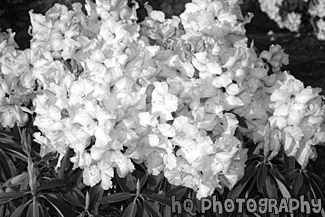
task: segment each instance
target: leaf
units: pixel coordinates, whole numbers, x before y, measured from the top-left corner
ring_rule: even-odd
[[[119,202],[129,199],[134,196],[134,194],[126,192],[119,192],[121,193],[117,193],[103,197],[102,199],[97,202],[99,203],[112,203]]]
[[[263,192],[264,198],[273,198],[277,199],[278,198],[277,195],[277,188],[274,182],[270,176],[266,176],[265,179],[265,184],[263,188]]]
[[[149,177],[150,176],[146,173],[144,173],[144,174],[140,179],[140,187],[143,188],[147,181]]]
[[[188,190],[188,188],[181,186],[176,186],[176,187],[172,189],[165,193],[167,194],[164,194],[168,197],[175,196],[175,200],[179,200],[185,195]]]
[[[15,176],[16,176],[17,173],[16,168],[12,161],[2,149],[0,147],[0,164],[1,172],[2,170],[1,176],[3,176],[3,179],[6,180]]]
[[[12,191],[14,192],[8,192],[1,194],[0,195],[0,200],[8,200],[8,201],[10,200],[19,198],[24,196],[30,192],[18,192]]]
[[[162,207],[162,209],[163,217],[172,217],[172,208],[169,206],[166,206]]]
[[[161,194],[153,193],[149,193],[151,194],[145,194],[144,196],[149,199],[164,205],[171,206],[171,199],[168,197]]]
[[[151,203],[152,202],[144,201],[144,204],[145,208],[148,212],[151,217],[161,217],[161,214],[159,212],[159,208],[158,210],[156,205]]]
[[[82,192],[78,187],[74,187],[72,192],[75,197],[83,204],[85,204],[85,196]]]
[[[69,193],[65,193],[67,194],[61,194],[61,196],[64,200],[72,205],[79,207],[83,207],[83,205],[76,197]]]
[[[66,186],[70,183],[69,182],[67,179],[54,179],[50,180],[41,185],[38,190],[40,190],[38,191],[52,189],[56,188]]]
[[[256,174],[258,170],[258,167],[255,166],[253,162],[252,164],[251,162],[245,171],[244,176],[235,186],[229,193],[228,197],[234,200],[239,197],[242,193],[247,184],[249,183],[252,177],[255,177],[256,179]]]
[[[147,184],[147,189],[151,189],[149,190],[155,191],[157,192],[161,185],[164,179],[164,177],[163,173],[160,173],[160,174],[156,176],[154,175],[149,176]]]
[[[27,212],[27,217],[39,217],[39,214],[38,201],[34,199],[33,201],[34,202],[30,204]]]
[[[276,180],[278,186],[281,193],[284,198],[291,198],[291,189],[287,182],[282,175],[278,170],[276,167],[271,167],[270,170],[270,172],[275,180]]]
[[[123,179],[119,177],[117,173],[115,173],[114,176],[114,178],[117,182],[119,186],[122,190],[124,192],[129,192],[132,190],[126,185],[126,181]],[[134,188],[135,190],[135,187]]]
[[[24,204],[22,204],[18,206],[10,216],[11,217],[20,217],[24,210],[26,205],[28,204],[26,203]]]
[[[257,184],[258,192],[263,193],[263,188],[265,184],[265,180],[267,176],[268,169],[266,163],[263,162],[259,167],[257,182]]]
[[[324,184],[321,178],[317,175],[313,173],[308,171],[307,174],[308,176],[316,182],[318,186],[324,186]]]
[[[62,202],[62,198],[57,195],[57,194],[52,193],[48,193],[41,196],[48,201],[51,205],[58,213],[60,216],[65,217],[65,216],[72,217],[76,217],[76,215],[71,208],[72,207],[67,206],[66,204]]]
[[[325,199],[321,189],[319,185],[315,179],[313,177],[309,176],[309,177],[310,178],[306,177],[309,183],[310,187],[310,188],[312,191],[314,195],[314,199],[321,199],[323,204],[325,201]],[[310,175],[309,173],[308,175]]]
[[[287,198],[291,198],[291,195],[289,189],[280,181],[276,178],[275,179],[276,181],[280,191],[283,197],[289,199]]]
[[[295,176],[292,183],[293,194],[294,196],[298,195],[298,194],[303,182],[303,176],[301,172],[298,172]]]
[[[137,207],[136,200],[133,201],[133,202],[129,204],[129,205],[125,210],[123,216],[124,217],[135,217],[137,212]]]
[[[50,216],[47,210],[47,207],[43,206],[45,207],[40,207],[41,215],[43,217],[50,217]]]
[[[99,184],[98,184],[94,186],[90,189],[89,193],[90,199],[91,204],[94,204],[92,203],[98,201],[98,199],[102,197],[104,191],[101,185]]]
[[[146,217],[150,217],[149,213],[148,213],[143,204],[139,204],[138,202],[137,207],[137,216]]]

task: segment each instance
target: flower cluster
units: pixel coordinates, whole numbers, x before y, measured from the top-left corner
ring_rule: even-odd
[[[324,22],[325,14],[325,1],[323,0],[314,1],[302,0],[293,1],[283,0],[259,0],[261,10],[267,14],[269,18],[276,22],[280,28],[285,28],[292,32],[298,32],[303,20],[303,16],[309,16],[308,18],[310,21],[316,36],[320,40],[325,40],[325,20]]]
[[[280,9],[284,0],[259,0],[261,10],[266,13],[269,17],[269,18],[273,20],[277,23],[280,28],[286,28],[291,31],[293,32],[297,32],[299,31],[299,27],[301,23],[301,14],[295,12],[291,12],[287,14],[284,18],[280,15]]]
[[[264,154],[270,157],[275,156],[282,144],[288,156],[295,156],[301,165],[306,165],[309,159],[314,157],[313,146],[325,141],[325,134],[321,127],[324,116],[324,109],[318,89],[304,88],[303,84],[288,73],[280,70],[281,66],[288,63],[288,57],[278,45],[272,45],[269,50],[257,55],[252,45],[248,46],[244,25],[250,21],[251,16],[243,17],[237,1],[229,0],[194,0],[186,5],[186,10],[180,16],[166,19],[163,12],[153,10],[147,5],[148,16],[142,23],[137,23],[136,10],[138,6],[135,1],[132,8],[128,6],[127,0],[115,1],[96,0],[96,4],[88,0],[86,5],[87,15],[82,12],[80,4],[74,4],[72,11],[58,3],[44,15],[30,13],[32,26],[30,30],[33,37],[30,48],[23,51],[17,50],[10,32],[1,40],[0,61],[2,81],[1,108],[11,108],[0,110],[3,127],[11,127],[16,123],[22,125],[28,120],[26,112],[35,113],[34,125],[41,131],[34,134],[34,138],[41,146],[41,156],[51,152],[58,152],[62,158],[71,148],[75,155],[70,159],[75,168],[82,168],[84,184],[93,186],[100,182],[104,189],[111,189],[115,169],[119,177],[124,177],[135,169],[134,164],[144,164],[151,175],[163,174],[171,184],[186,186],[195,190],[199,199],[211,195],[215,189],[222,191],[224,187],[231,188],[243,177],[247,152],[237,134],[242,134],[253,141],[259,147],[264,148]]]
[[[325,16],[325,1],[323,0],[319,0],[317,1],[309,7],[308,12],[312,17],[313,20],[315,20],[316,28],[317,29],[316,36],[319,40],[325,40],[325,20],[324,22]]]

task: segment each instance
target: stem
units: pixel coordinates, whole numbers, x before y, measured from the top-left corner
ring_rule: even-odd
[[[64,178],[65,166],[67,162],[69,155],[69,150],[70,150],[68,146],[66,149],[66,152],[62,160],[60,167],[58,171],[58,177],[59,179],[63,179]]]
[[[20,135],[22,147],[23,147],[23,151],[26,153],[27,157],[27,166],[29,177],[29,186],[31,190],[32,195],[35,197],[37,190],[37,172],[35,167],[30,153],[31,151],[31,139],[30,134],[29,134],[27,129],[25,129],[21,130],[20,127],[17,127]]]

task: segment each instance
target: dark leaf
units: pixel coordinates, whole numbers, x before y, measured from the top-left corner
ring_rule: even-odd
[[[258,167],[253,163],[251,163],[247,168],[245,171],[244,176],[229,193],[229,197],[234,200],[240,196],[243,192],[243,191],[248,183],[252,181],[251,180],[254,176],[255,178],[257,177],[256,174],[258,170]]]
[[[147,181],[149,177],[150,176],[146,173],[144,173],[142,177],[140,179],[140,187],[143,188]]]
[[[257,182],[257,184],[258,192],[263,193],[263,188],[265,184],[265,180],[267,176],[268,169],[266,163],[261,163],[261,165],[259,167]]]
[[[125,178],[124,178],[126,186],[131,190],[129,191],[134,191],[136,188],[136,178],[130,173],[129,172]]]
[[[27,212],[27,217],[39,217],[39,213],[38,202],[37,200],[34,200],[33,203],[30,204]]]
[[[143,204],[139,204],[138,202],[137,207],[137,216],[146,217],[150,217],[148,213],[145,209]]]
[[[61,194],[61,195],[64,200],[72,205],[79,207],[83,207],[83,204],[79,201],[77,197],[69,193],[65,193],[67,194]]]
[[[30,192],[5,192],[7,193],[0,194],[0,200],[6,200],[10,201],[8,200],[19,198],[24,196]]]
[[[47,210],[47,207],[40,207],[40,211],[42,211],[40,213],[42,217],[50,217],[50,216]]]
[[[249,165],[250,166],[254,164],[249,161],[255,161],[255,163],[258,159],[258,161],[261,160],[261,156],[256,154],[251,154],[253,155],[248,156],[247,161],[246,161]]]
[[[171,206],[171,201],[170,197],[165,196],[161,194],[154,193],[150,193],[148,194],[142,195],[149,199],[157,202],[164,205]]]
[[[27,204],[22,204],[18,206],[10,216],[11,217],[20,217],[22,214]]]
[[[76,198],[82,206],[83,207],[86,202],[86,200],[85,196],[79,188],[81,188],[81,189],[83,188],[78,185],[78,187],[74,187],[72,191],[69,191],[72,197]]]
[[[97,201],[99,200],[97,199],[101,199],[102,196],[104,191],[101,185],[102,184],[98,184],[94,186],[90,189],[89,193],[90,199],[90,203],[92,204]]]
[[[154,175],[149,176],[147,184],[147,189],[149,189],[153,191],[157,192],[161,185],[164,179],[164,177],[163,173],[160,173],[160,174],[156,176]]]
[[[270,172],[273,177],[277,183],[279,189],[281,193],[284,198],[291,198],[291,190],[290,186],[287,182],[283,176],[277,168],[273,166],[273,167],[270,168]]]
[[[47,182],[40,186],[38,190],[46,190],[60,187],[67,186],[69,183],[69,181],[65,179],[54,179],[47,181]]]
[[[298,195],[298,194],[303,182],[303,176],[301,172],[297,172],[295,176],[292,183],[293,193],[294,196]]]
[[[114,176],[114,178],[117,182],[119,186],[122,190],[124,192],[128,192],[132,191],[130,189],[126,184],[126,180],[119,177],[117,173],[115,173]],[[135,187],[134,188],[135,190]]]
[[[181,186],[177,186],[173,188],[167,192],[166,191],[166,196],[169,197],[175,196],[175,200],[179,200],[185,195],[188,190],[188,188]]]
[[[125,210],[123,216],[124,217],[135,217],[137,212],[137,207],[136,200],[133,201],[133,202],[129,204],[129,205]]]
[[[318,183],[314,178],[309,176],[309,177],[310,178],[306,177],[308,180],[310,187],[310,188],[312,191],[314,195],[314,199],[321,199],[323,204],[324,202],[325,204],[325,198],[321,189]]]
[[[97,202],[102,203],[113,203],[127,200],[128,199],[129,199],[135,195],[128,192],[119,192],[121,193],[117,193],[103,197],[102,199]]]
[[[144,201],[144,204],[145,208],[151,217],[161,217],[161,213],[160,215],[159,210],[156,205],[151,203],[152,202],[146,201]]]
[[[265,198],[273,198],[277,199],[278,198],[277,195],[277,187],[274,181],[271,176],[266,176],[265,179],[265,184],[263,188],[263,194]]]
[[[0,168],[2,172],[1,175],[3,176],[4,180],[6,180],[12,177],[16,176],[17,173],[16,168],[12,161],[2,149],[0,147]]]
[[[294,170],[296,167],[296,161],[294,157],[291,157],[285,156],[285,163],[286,169],[290,170]]]
[[[259,177],[258,176],[256,172],[256,175],[253,176],[249,181],[249,182],[247,190],[246,189],[246,188],[242,191],[245,192],[245,198],[248,198],[252,196],[250,195],[254,195],[256,192],[253,191],[257,190],[257,181]]]
[[[307,172],[307,175],[316,182],[318,186],[324,186],[324,184],[321,178],[317,175],[311,172]]]
[[[64,203],[62,198],[58,195],[53,193],[48,193],[43,196],[51,205],[58,213],[60,216],[64,217],[66,216],[71,217],[75,217],[76,215],[71,208],[71,207]]]

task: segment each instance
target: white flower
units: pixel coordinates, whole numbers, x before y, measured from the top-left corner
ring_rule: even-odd
[[[162,118],[168,120],[172,120],[173,118],[171,114],[172,112],[176,111],[177,107],[178,107],[177,103],[178,101],[177,97],[173,95],[168,92],[168,84],[165,82],[155,82],[153,83],[155,87],[155,88],[152,93],[152,114],[156,113],[161,116],[162,114]]]

